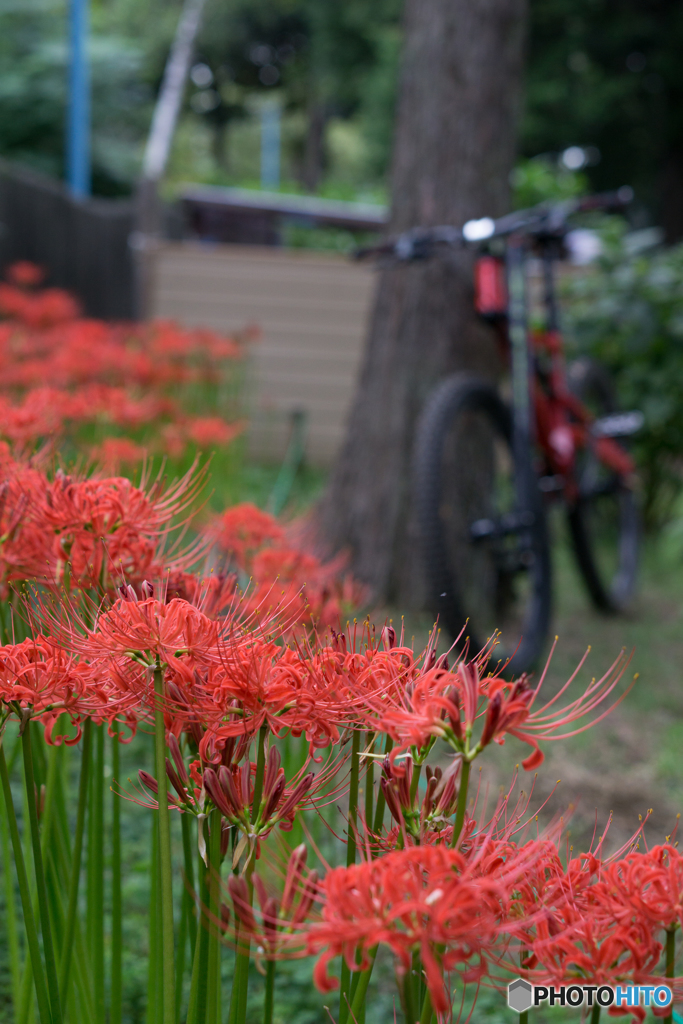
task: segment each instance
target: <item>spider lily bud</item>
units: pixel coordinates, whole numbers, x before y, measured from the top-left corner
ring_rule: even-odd
[[[312,870],[309,874],[306,880],[301,898],[293,916],[293,924],[299,924],[303,922],[308,915],[319,888],[318,881],[318,871]]]
[[[179,777],[185,786],[189,786],[190,782],[177,738],[172,732],[168,739],[168,746],[177,770]]]
[[[315,778],[314,773],[310,773],[303,777],[296,787],[286,800],[278,813],[281,818],[286,819],[309,791]]]
[[[450,688],[449,695],[449,699],[456,709],[457,717],[455,712],[449,712],[449,721],[455,735],[459,741],[463,741],[463,736],[460,712],[460,702],[457,692],[452,688]]]
[[[123,600],[128,601],[137,602],[138,600],[137,595],[132,585],[120,585],[118,589],[120,595]]]
[[[333,641],[332,645],[336,651],[341,653],[346,654],[347,650],[347,643],[345,634],[341,633],[337,633],[333,628],[331,630]]]
[[[223,790],[228,800],[234,807],[236,815],[241,815],[244,810],[244,805],[240,799],[234,780],[232,772],[224,766],[220,766],[218,776]]]
[[[283,914],[287,915],[291,908],[292,903],[305,867],[307,856],[307,847],[302,843],[293,850],[288,861],[287,870],[283,894],[281,904]]]
[[[267,822],[276,810],[282,798],[286,784],[286,780],[284,770],[280,769],[280,773],[279,777],[267,799],[263,813],[263,821]]]
[[[500,691],[493,696],[488,705],[486,717],[480,740],[480,744],[483,748],[490,743],[495,735],[501,715],[502,703],[502,697]]]
[[[386,804],[394,820],[400,825],[403,821],[403,817],[400,805],[395,792],[395,787],[393,782],[389,782],[384,778],[380,780],[381,789],[384,795]]]
[[[242,926],[249,932],[252,933],[256,930],[256,924],[252,909],[249,903],[248,887],[245,879],[235,875],[230,875],[227,883],[230,894],[232,898],[236,917],[238,917]]]
[[[277,939],[278,913],[278,905],[275,897],[269,897],[262,906],[262,917],[264,937],[271,949],[275,947]]]
[[[251,762],[247,761],[241,766],[240,775],[242,804],[245,808],[251,806],[252,795],[251,790]]]
[[[142,583],[140,588],[143,599],[151,599],[154,595],[154,585],[145,579]]]
[[[396,645],[396,630],[390,625],[386,625],[381,632],[381,638],[387,650],[393,649]]]
[[[170,782],[180,798],[182,802],[187,802],[188,798],[187,792],[180,779],[172,763],[169,758],[165,758],[166,769],[166,773]]]
[[[449,671],[449,663],[447,655],[443,654],[436,660],[435,667],[443,670],[444,671]]]
[[[138,772],[140,781],[153,795],[158,796],[158,783],[156,779],[147,772],[141,769]]]
[[[263,791],[264,797],[267,801],[272,791],[279,781],[281,760],[280,754],[276,746],[272,746],[269,751],[267,761]]]
[[[210,768],[206,768],[203,773],[203,780],[205,789],[211,799],[220,812],[227,817],[232,818],[235,816],[235,810],[231,806],[227,799],[224,791],[214,770]]]

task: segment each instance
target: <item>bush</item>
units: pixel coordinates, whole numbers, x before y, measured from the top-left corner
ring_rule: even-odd
[[[641,409],[645,417],[644,427],[634,439],[633,446],[642,477],[645,523],[650,529],[660,526],[671,518],[677,498],[683,486],[683,405],[680,388],[683,377],[683,245],[667,249],[635,251],[619,222],[609,219],[601,228],[605,250],[598,265],[568,284],[567,322],[571,354],[589,354],[612,371],[622,409]]]

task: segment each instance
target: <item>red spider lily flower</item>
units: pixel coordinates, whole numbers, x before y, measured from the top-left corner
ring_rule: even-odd
[[[250,504],[241,504],[226,511],[209,529],[208,536],[220,551],[225,552],[237,567],[253,580],[253,602],[265,603],[271,593],[283,591],[288,604],[297,609],[294,616],[297,622],[315,622],[318,627],[337,624],[342,614],[350,611],[362,602],[363,590],[345,571],[344,559],[339,557],[326,563],[286,538],[284,528],[272,517]]]
[[[306,930],[308,953],[321,954],[314,970],[316,986],[326,992],[338,984],[326,973],[331,959],[341,954],[352,971],[368,967],[368,953],[378,942],[389,946],[404,973],[411,969],[413,951],[419,952],[435,1012],[446,1013],[450,1004],[443,974],[456,968],[471,981],[486,972],[485,956],[494,950],[502,935],[510,894],[534,854],[529,849],[503,863],[500,858],[467,862],[460,852],[441,846],[412,847],[348,868],[336,868],[329,871],[321,886],[322,920],[311,924]]]
[[[41,284],[45,277],[45,269],[31,262],[25,260],[21,260],[14,263],[9,266],[6,272],[9,282],[21,288],[32,288]]]
[[[643,852],[634,851],[606,866],[603,873],[604,901],[616,919],[623,921],[633,917],[648,921],[651,927],[658,929],[670,929],[679,925],[683,928],[683,858],[677,847],[667,843]]]
[[[92,629],[84,629],[84,635],[74,629],[70,636],[72,648],[91,659],[132,658],[148,665],[177,663],[181,654],[200,660],[218,644],[219,625],[187,602],[175,598],[166,604],[154,597],[140,600],[119,598],[112,607],[98,616]],[[132,598],[137,597],[131,586]]]
[[[219,445],[223,447],[227,445],[244,431],[246,427],[246,421],[229,423],[217,416],[197,417],[186,420],[183,426],[189,439],[199,446],[205,448],[211,445]]]
[[[88,666],[76,663],[72,657],[52,640],[39,635],[17,644],[0,647],[0,701],[21,716],[25,708],[29,709],[32,717],[40,719],[44,726],[47,743],[60,744],[63,740],[69,745],[77,744],[81,734],[81,721],[89,714],[97,714],[99,707],[88,686],[91,681],[91,671]],[[76,735],[69,739],[62,737],[53,738],[52,731],[61,714],[67,714],[76,729]]]
[[[74,480],[58,471],[54,482],[47,486],[44,497],[34,515],[42,527],[54,535],[53,550],[58,581],[68,562],[73,579],[87,586],[108,588],[109,581],[127,575],[137,579],[154,574],[156,561],[161,557],[164,543],[174,526],[173,522],[192,502],[203,483],[203,473],[195,474],[194,468],[164,493],[159,480],[145,491],[124,478]],[[203,548],[200,542],[181,554],[174,550],[165,556],[172,568],[182,568],[182,561],[194,561]]]
[[[148,455],[148,451],[128,438],[118,437],[107,438],[99,445],[91,448],[91,457],[105,472],[112,473],[118,472],[122,466],[134,466],[144,461]]]
[[[233,557],[241,569],[246,571],[250,567],[254,555],[267,543],[281,542],[284,538],[284,529],[272,516],[249,503],[242,503],[226,510],[212,526],[212,534],[218,546]]]
[[[653,938],[652,931],[644,920],[635,918],[628,923],[618,922],[608,916],[597,902],[591,905],[576,905],[567,901],[552,917],[539,919],[536,928],[537,936],[530,947],[537,962],[536,967],[528,974],[538,983],[568,984],[574,979],[582,985],[650,984],[657,977],[663,946]]]
[[[377,715],[380,729],[389,733],[397,744],[392,753],[392,759],[410,747],[423,751],[436,736],[446,739],[457,752],[470,762],[491,742],[504,743],[505,735],[511,735],[532,747],[534,752],[521,763],[526,770],[534,770],[544,759],[538,742],[570,737],[598,723],[627,695],[628,689],[606,710],[573,729],[567,727],[590,716],[617,686],[630,660],[622,652],[600,680],[592,680],[580,696],[557,710],[551,710],[574,680],[585,660],[585,656],[570,678],[547,704],[534,711],[534,705],[546,675],[548,664],[536,688],[532,688],[526,676],[511,682],[498,673],[486,674],[486,657],[480,657],[468,663],[462,662],[453,673],[437,668],[423,669],[403,692],[383,695],[368,707],[367,723]],[[484,720],[479,738],[472,737],[475,725],[482,716]]]

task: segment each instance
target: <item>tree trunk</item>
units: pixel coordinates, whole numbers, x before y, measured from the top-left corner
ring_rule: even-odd
[[[463,251],[446,260],[381,269],[363,362],[344,442],[316,517],[320,538],[333,550],[349,550],[353,573],[369,584],[375,598],[416,608],[424,598],[410,498],[411,453],[415,423],[426,397],[441,377],[455,370],[468,369],[495,376],[499,370],[494,340],[474,318],[472,295],[472,255]],[[509,210],[509,181],[515,155],[516,127],[522,79],[526,0],[406,0],[404,53],[394,148],[390,232],[395,233],[418,225],[461,224],[470,218],[501,215]]]

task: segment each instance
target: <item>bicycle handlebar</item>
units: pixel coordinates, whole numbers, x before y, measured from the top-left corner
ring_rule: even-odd
[[[400,262],[429,258],[439,247],[460,248],[468,244],[487,242],[494,238],[520,234],[540,239],[561,238],[568,232],[568,219],[572,214],[601,210],[617,212],[624,209],[633,199],[633,190],[627,185],[615,191],[551,204],[543,203],[526,210],[517,211],[495,220],[487,217],[466,222],[461,228],[442,226],[430,228],[414,228],[378,245],[360,248],[353,253],[356,260],[377,256],[388,256]]]

